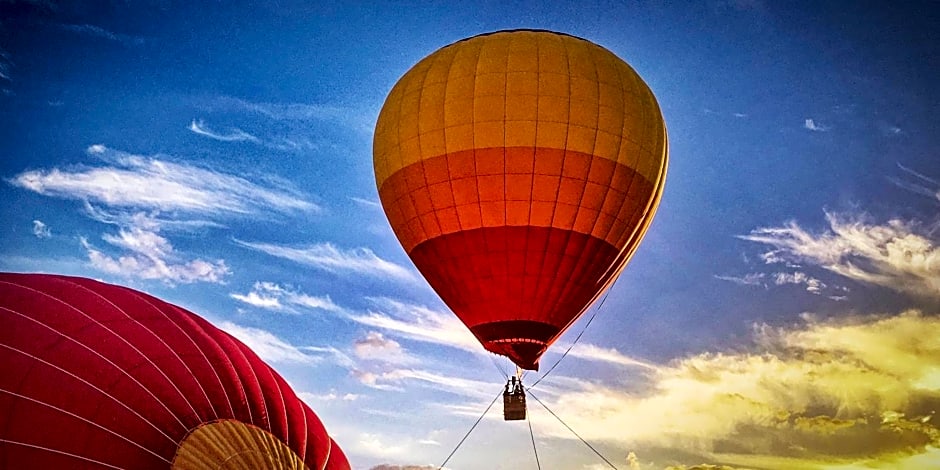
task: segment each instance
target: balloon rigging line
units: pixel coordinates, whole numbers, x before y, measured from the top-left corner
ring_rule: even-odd
[[[600,311],[606,301],[610,291],[608,290],[604,295],[601,301],[596,309],[575,339],[562,355],[551,367],[551,368],[530,386],[527,389],[531,389],[547,377],[559,364],[567,355],[570,351],[578,342],[588,327]]]
[[[533,398],[540,404],[573,434],[599,457],[613,469],[617,470],[617,467],[615,466],[589,443],[578,434],[543,402],[534,395],[530,390],[529,395]]]
[[[530,436],[532,443],[533,450],[538,470],[541,470],[541,468],[534,437],[534,435],[531,423],[531,416],[527,415],[527,421],[530,433]]]
[[[470,428],[444,461],[439,467],[438,470],[442,470],[447,463],[476,427],[482,420],[491,408],[502,395],[502,391],[501,391],[486,408],[483,413]]]

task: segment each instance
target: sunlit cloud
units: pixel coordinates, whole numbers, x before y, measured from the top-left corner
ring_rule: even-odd
[[[911,310],[900,315],[820,321],[807,316],[801,328],[785,329],[757,325],[752,352],[701,354],[679,359],[643,376],[647,386],[633,392],[593,381],[566,381],[558,392],[542,391],[535,393],[584,438],[590,440],[660,448],[678,448],[701,455],[708,464],[781,469],[804,468],[897,468],[890,463],[935,454],[940,444],[940,429],[933,416],[940,402],[940,319]],[[569,431],[559,425],[542,430],[558,438],[571,438]]]
[[[222,133],[216,132],[207,127],[201,119],[197,122],[194,118],[188,128],[191,132],[216,140],[226,142],[246,142],[261,143],[258,138],[238,128],[231,128],[228,133]]]
[[[356,356],[361,359],[382,362],[391,364],[402,365],[414,364],[418,362],[417,358],[410,356],[397,341],[386,337],[378,332],[372,331],[367,333],[364,337],[357,339],[353,344],[353,351]]]
[[[39,220],[33,220],[32,232],[37,238],[44,239],[50,238],[52,236],[50,228],[43,222]]]
[[[430,309],[425,306],[406,303],[383,297],[369,298],[375,308],[366,313],[349,315],[353,321],[406,339],[451,347],[478,354],[486,354],[479,342],[455,316],[449,313]]]
[[[90,146],[87,150],[89,154],[103,159],[110,164],[105,166],[66,169],[32,170],[18,174],[9,181],[13,185],[47,196],[88,201],[112,207],[167,211],[180,211],[188,214],[231,215],[265,214],[275,211],[283,213],[295,211],[317,212],[321,208],[298,193],[254,183],[242,177],[205,168],[117,151],[99,144]]]
[[[164,281],[170,284],[199,282],[222,283],[231,272],[223,260],[209,260],[199,259],[185,260],[181,254],[177,253],[171,243],[155,231],[137,227],[122,229],[117,234],[105,233],[101,238],[112,246],[123,250],[124,254],[116,257],[110,256],[94,246],[85,238],[81,238],[81,244],[86,251],[91,266],[98,270],[123,277]]]
[[[824,132],[829,130],[829,127],[817,123],[812,119],[808,118],[804,120],[804,128],[816,132]]]
[[[340,312],[344,310],[333,302],[329,296],[312,296],[299,291],[289,286],[284,286],[270,282],[256,282],[253,286],[251,291],[245,294],[231,293],[230,297],[241,302],[263,309],[293,313],[299,313],[299,308],[304,310],[311,309],[332,312]]]
[[[324,402],[338,401],[351,402],[360,399],[363,395],[352,393],[346,393],[342,394],[338,393],[334,390],[330,390],[328,393],[322,394],[317,394],[306,392],[300,392],[297,394],[300,399],[307,403],[319,401]]]
[[[766,275],[765,273],[749,273],[743,276],[738,276],[716,275],[714,277],[721,280],[744,286],[762,286],[766,287],[765,281]]]
[[[379,257],[371,250],[363,247],[350,249],[341,249],[330,243],[321,243],[303,246],[291,246],[243,241],[235,239],[235,242],[242,246],[263,252],[269,255],[290,260],[297,263],[317,268],[332,273],[345,273],[358,274],[402,281],[413,282],[417,281],[415,274],[410,270],[402,266]]]
[[[894,218],[883,224],[875,224],[862,217],[845,216],[826,212],[826,218],[830,229],[818,234],[811,233],[794,222],[790,222],[781,227],[759,228],[739,238],[771,246],[771,250],[761,254],[766,263],[781,263],[792,262],[816,265],[852,280],[883,286],[896,290],[924,295],[936,295],[940,290],[940,250],[935,241],[920,233],[918,224]]]
[[[418,386],[428,388],[453,395],[470,397],[477,399],[492,399],[501,389],[492,383],[453,376],[449,376],[424,370],[409,368],[399,368],[388,371],[379,372],[356,371],[354,376],[364,384],[380,389],[391,390],[404,390],[406,386]]]
[[[312,364],[319,362],[319,357],[310,355],[283,339],[266,330],[242,326],[225,320],[217,326],[223,330],[229,333],[247,346],[266,362],[273,363],[289,363]]]
[[[259,115],[274,121],[319,122],[329,122],[339,124],[355,131],[366,134],[371,134],[378,110],[364,110],[341,106],[322,104],[256,102],[230,97],[220,97],[214,100],[214,105],[243,111]]]
[[[567,356],[584,360],[607,363],[607,364],[625,367],[634,367],[651,370],[657,370],[658,366],[654,364],[627,356],[613,348],[605,348],[595,345],[587,343],[579,343],[572,347]],[[561,344],[549,350],[557,352],[563,351],[567,347]]]

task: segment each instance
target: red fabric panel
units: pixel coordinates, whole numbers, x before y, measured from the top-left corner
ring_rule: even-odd
[[[325,467],[331,440],[313,412],[301,402],[283,379],[241,343],[194,314],[133,290],[86,279],[61,276],[0,273],[0,468],[32,469],[59,468],[168,468],[180,441],[198,425],[217,419],[236,419],[269,431],[289,445],[313,470]]]
[[[417,246],[409,253],[416,266],[447,305],[474,333],[486,349],[498,354],[506,355],[522,368],[535,369],[540,355],[586,307],[612,273],[619,251],[610,243],[583,233],[547,227],[521,227],[503,226],[464,231],[432,238]],[[501,328],[497,325],[521,320],[531,323]]]
[[[323,470],[350,470],[350,466],[346,456],[338,445],[331,438],[331,451],[326,466]]]

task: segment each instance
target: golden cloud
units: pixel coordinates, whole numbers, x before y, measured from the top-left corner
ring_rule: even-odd
[[[684,467],[689,468],[719,468],[723,465],[743,465],[764,468],[786,468],[849,469],[856,464],[871,468],[895,468],[935,452],[940,445],[940,426],[933,415],[940,406],[940,319],[912,310],[899,315],[822,321],[809,317],[795,330],[757,326],[754,351],[743,353],[705,353],[677,360],[647,373],[642,379],[649,382],[640,392],[598,383],[563,381],[570,390],[543,390],[550,400],[543,400],[586,439],[652,449],[680,449],[706,457],[697,461],[713,462],[714,467]],[[568,431],[559,426],[550,431],[556,437],[568,437]],[[663,462],[663,464],[693,464],[693,462]]]

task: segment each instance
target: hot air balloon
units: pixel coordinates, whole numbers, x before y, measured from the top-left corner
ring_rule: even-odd
[[[540,356],[619,275],[648,229],[661,197],[667,166],[667,139],[662,115],[652,92],[632,68],[611,52],[584,39],[548,31],[514,30],[480,35],[443,47],[417,63],[394,86],[380,111],[374,135],[374,171],[381,202],[392,228],[408,255],[433,289],[488,351],[506,356],[522,369],[537,370]]]
[[[316,415],[300,400],[283,379],[246,346],[193,313],[131,289],[87,279],[53,275],[0,273],[0,469],[96,468],[133,469],[284,469],[349,470],[349,464]]]

